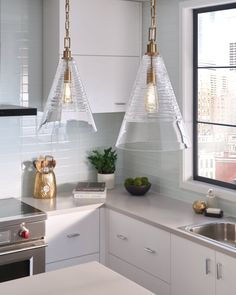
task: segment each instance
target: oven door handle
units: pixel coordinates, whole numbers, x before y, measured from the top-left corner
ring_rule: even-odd
[[[44,243],[40,242],[42,243],[36,243],[23,246],[21,245],[22,247],[16,248],[8,247],[12,249],[7,250],[9,249],[6,248],[2,251],[0,253],[0,257],[6,255],[13,254],[25,251],[37,249],[42,248],[44,248],[48,246],[48,244],[47,244],[43,242]]]

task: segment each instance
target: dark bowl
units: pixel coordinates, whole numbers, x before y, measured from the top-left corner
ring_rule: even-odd
[[[151,186],[151,184],[139,186],[133,185],[125,185],[127,184],[124,185],[126,189],[131,195],[140,196],[141,196],[147,193]]]

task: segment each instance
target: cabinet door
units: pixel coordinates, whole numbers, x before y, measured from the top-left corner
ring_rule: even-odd
[[[147,272],[163,280],[168,283],[170,282],[170,234],[164,231],[119,213],[110,210],[110,215],[109,224],[110,228],[109,235],[109,249],[110,253]]]
[[[213,250],[192,242],[188,240],[172,235],[171,240],[171,249],[172,253],[171,270],[172,274],[171,291],[171,295],[182,295],[186,294],[191,295],[215,295],[215,253]],[[220,293],[223,294],[231,294],[229,293]]]
[[[71,37],[71,46],[73,54],[88,55],[134,56],[140,56],[141,49],[142,11],[142,4],[137,2],[130,1],[110,0],[94,0],[90,1],[86,0],[71,0],[71,13],[70,17]],[[60,0],[60,54],[63,49],[64,26],[65,15],[64,0]]]
[[[87,93],[92,113],[125,112],[127,105],[127,101],[130,96],[133,84],[135,80],[142,52],[142,3],[135,1],[111,0],[71,0],[70,15],[70,28],[72,56],[78,61],[78,68]],[[48,53],[44,56],[44,98],[48,97],[59,58],[63,51],[65,31],[65,0],[51,0],[44,3],[44,51]]]
[[[50,216],[46,223],[46,239],[48,246],[46,249],[46,263],[49,263],[62,260],[81,256],[100,252],[99,251],[99,210],[86,210],[84,211],[76,212],[65,214],[58,215],[54,216]]]
[[[227,255],[220,253],[216,252],[216,295],[231,294],[235,294],[236,286],[236,259]]]
[[[138,57],[128,57],[82,56],[73,56],[77,62],[82,81],[83,81],[88,98],[93,113],[116,112],[122,112],[126,110],[126,105],[131,92],[140,61]]]

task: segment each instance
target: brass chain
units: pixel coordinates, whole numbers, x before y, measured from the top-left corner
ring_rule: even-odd
[[[69,16],[70,10],[70,0],[65,0],[65,34],[64,43],[64,47],[70,49],[70,20]]]
[[[156,25],[157,27],[156,18],[156,0],[150,0],[151,16],[151,25],[149,29],[149,41],[151,41],[155,42],[156,40]]]
[[[155,0],[151,0],[151,25],[152,27],[156,27],[156,2]]]

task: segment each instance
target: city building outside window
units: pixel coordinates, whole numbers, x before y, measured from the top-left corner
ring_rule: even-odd
[[[236,25],[236,3],[193,9],[193,179],[199,181],[228,188],[236,189],[236,35],[235,31]]]

